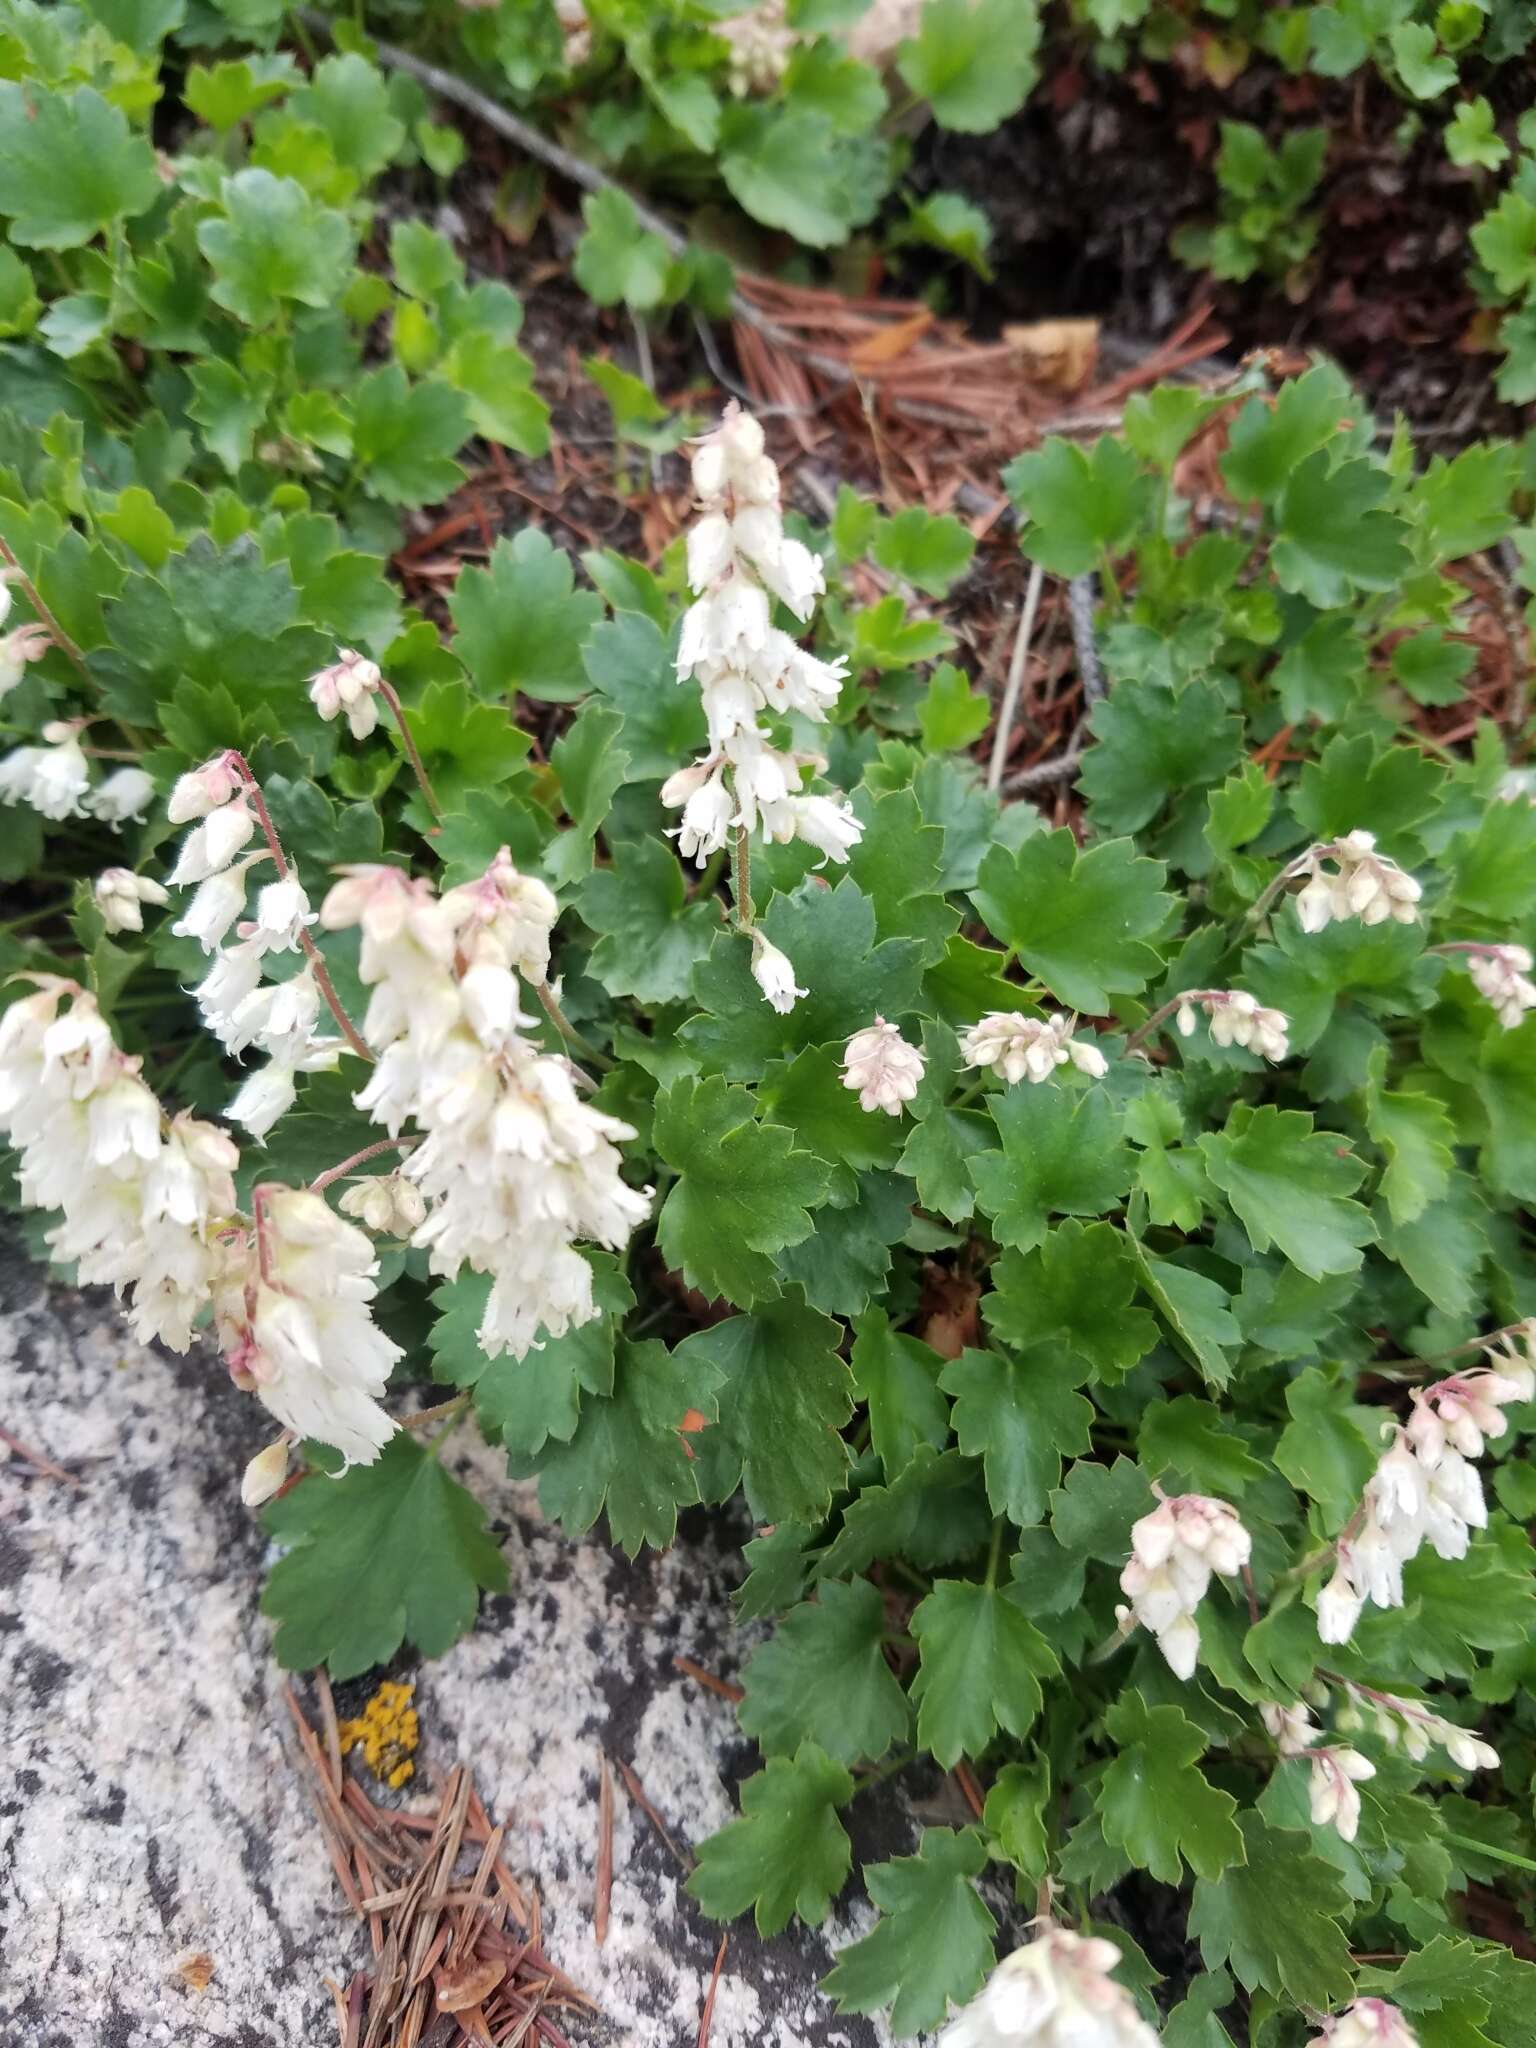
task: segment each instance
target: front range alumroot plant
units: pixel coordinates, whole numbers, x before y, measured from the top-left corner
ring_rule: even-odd
[[[734,408],[695,448],[660,569],[517,534],[457,579],[446,637],[288,491],[235,508],[174,480],[157,525],[111,453],[0,480],[15,663],[0,784],[19,911],[1,935],[0,1116],[34,1246],[83,1282],[114,1287],[141,1337],[217,1351],[279,1431],[243,1483],[282,1550],[265,1595],[281,1660],[344,1675],[458,1639],[505,1567],[443,1447],[470,1417],[556,1522],[638,1553],[704,1506],[744,1548],[741,1643],[694,1646],[741,1677],[740,1722],[764,1758],[687,1882],[707,1915],[821,1925],[854,1875],[850,1805],[897,1778],[923,1821],[912,1850],[862,1868],[875,1917],[836,1954],[830,1997],[960,2048],[1141,2048],[1155,2027],[1177,2048],[1528,2048],[1536,1976],[1504,1940],[1532,1919],[1536,1273],[1536,832],[1520,700],[1493,687],[1524,626],[1490,597],[1489,553],[1530,505],[1526,457],[1501,445],[1419,465],[1404,434],[1383,450],[1344,380],[1324,365],[1277,389],[1140,394],[1117,440],[1044,443],[1008,468],[1023,550],[1048,578],[1095,577],[1106,693],[1089,714],[1067,824],[991,794],[970,747],[1014,771],[935,606],[974,553],[959,522],[840,496],[824,531],[796,514],[758,423]]]

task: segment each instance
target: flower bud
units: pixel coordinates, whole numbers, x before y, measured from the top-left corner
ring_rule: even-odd
[[[245,1467],[241,1483],[241,1501],[248,1508],[258,1507],[275,1495],[286,1481],[289,1463],[289,1439],[285,1434],[253,1457]]]

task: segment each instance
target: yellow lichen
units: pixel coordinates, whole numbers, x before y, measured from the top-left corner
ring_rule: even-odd
[[[412,1704],[414,1685],[384,1681],[364,1706],[360,1717],[342,1722],[338,1728],[343,1756],[360,1747],[367,1767],[378,1779],[397,1790],[415,1773],[411,1755],[419,1744],[419,1719]]]

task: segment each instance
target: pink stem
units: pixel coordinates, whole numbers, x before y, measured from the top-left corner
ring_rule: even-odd
[[[389,706],[399,729],[403,745],[422,794],[435,819],[441,824],[444,813],[437,798],[408,722],[407,716],[398,694],[391,683],[381,675],[378,688]]]
[[[323,1172],[309,1184],[310,1192],[319,1192],[356,1167],[387,1152],[394,1150],[407,1150],[422,1142],[418,1136],[381,1140],[366,1147]]]

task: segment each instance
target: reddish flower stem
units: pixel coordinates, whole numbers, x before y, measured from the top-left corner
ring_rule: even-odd
[[[437,798],[409,724],[405,710],[393,685],[381,675],[378,689],[389,706],[398,728],[404,748],[420,790],[435,820],[441,824],[444,814]]]

